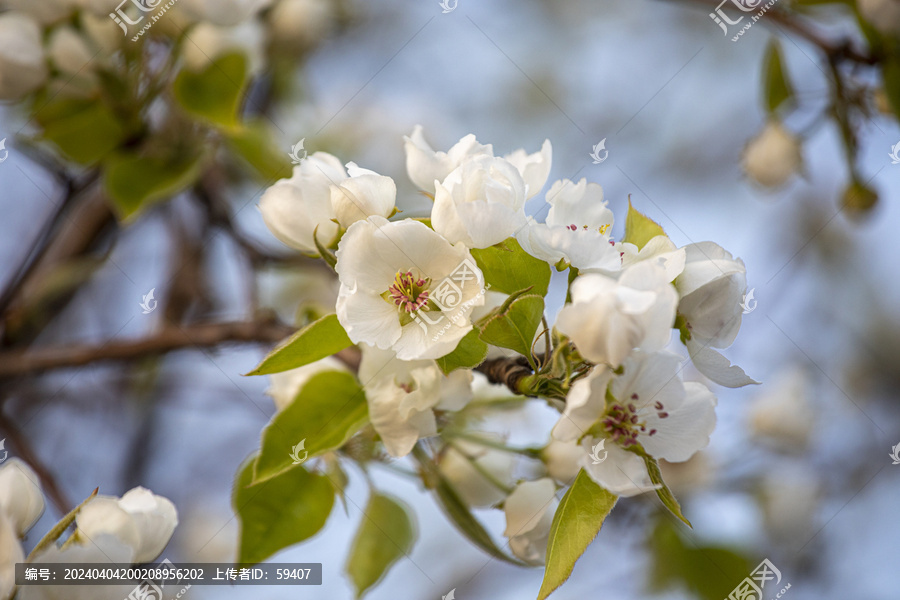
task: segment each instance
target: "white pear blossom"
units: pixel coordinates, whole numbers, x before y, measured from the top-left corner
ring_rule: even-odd
[[[449,174],[473,158],[494,157],[492,145],[481,145],[473,133],[464,137],[446,152],[433,150],[425,139],[421,125],[417,125],[410,136],[404,137],[405,143],[407,171],[410,178],[416,186],[427,193],[432,194],[436,192],[436,183],[445,180]],[[550,173],[552,161],[552,146],[549,140],[544,140],[540,151],[530,154],[523,149],[516,150],[503,157],[520,173],[527,191],[527,198],[535,197],[543,188]]]
[[[524,209],[526,186],[521,174],[513,165],[504,159],[487,156],[481,156],[468,161],[449,174],[442,183],[437,184],[431,217],[434,230],[452,242],[461,242],[470,248],[485,248],[498,243],[513,235],[526,224]]]
[[[791,366],[778,373],[751,405],[749,412],[749,423],[753,433],[771,441],[781,448],[801,451],[807,446],[814,427],[816,414],[809,399],[811,382],[808,373],[800,367]]]
[[[513,485],[512,471],[515,464],[515,454],[481,445],[476,442],[467,440],[454,440],[452,445],[445,450],[440,460],[439,470],[466,504],[473,507],[488,507],[498,504],[506,495],[506,490]],[[499,436],[495,436],[491,441],[501,441]]]
[[[171,501],[142,487],[136,487],[120,498],[108,496],[97,496],[89,501],[76,516],[76,540],[94,540],[105,534],[114,536],[131,548],[134,554],[133,561],[139,563],[149,562],[158,557],[168,543],[178,522],[176,508]]]
[[[480,144],[473,133],[464,137],[447,152],[434,151],[425,139],[421,125],[416,125],[412,134],[404,138],[405,144],[407,172],[411,181],[422,190],[432,194],[435,190],[435,181],[442,181],[453,171],[469,159],[479,156],[493,156],[492,146]]]
[[[42,0],[38,2],[34,0],[0,0],[0,8],[6,9],[25,14],[36,21],[41,25],[48,25],[60,21],[69,17],[74,9],[74,4],[72,0]]]
[[[100,16],[85,11],[80,14],[80,19],[82,27],[87,37],[92,43],[95,46],[108,54],[113,52],[121,46],[122,42],[122,36],[121,31],[116,23],[105,14]]]
[[[390,454],[396,457],[406,456],[420,438],[434,436],[437,432],[434,409],[457,411],[464,407],[472,397],[472,376],[470,371],[458,370],[446,377],[433,360],[403,361],[392,352],[367,345],[362,345],[362,359],[358,373],[364,387],[369,407],[369,416],[373,426]]]
[[[277,411],[282,411],[293,402],[305,384],[314,376],[327,371],[348,372],[347,367],[339,360],[333,357],[327,357],[310,364],[286,371],[269,375],[270,386],[265,393],[272,398]]]
[[[678,376],[681,359],[675,354],[663,352],[649,354],[638,351],[623,361],[623,374],[617,375],[606,366],[598,366],[584,379],[577,381],[568,395],[565,411],[553,430],[553,437],[561,441],[580,441],[585,452],[582,466],[593,480],[614,494],[629,496],[655,489],[642,458],[629,450],[639,446],[652,457],[673,462],[683,462],[708,445],[709,437],[715,426],[716,397],[702,384],[694,382],[682,382]],[[598,464],[588,459],[592,446],[604,439],[612,443],[605,444],[607,458]]]
[[[19,536],[23,536],[34,524],[40,517],[44,510],[45,504],[38,476],[25,462],[18,458],[13,457],[6,461],[0,468],[0,513],[4,513],[10,520]]]
[[[730,364],[728,360],[712,348],[725,348],[731,345],[740,329],[743,310],[741,306],[746,289],[746,271],[743,261],[735,258],[720,246],[712,242],[702,242],[685,246],[685,267],[674,282],[679,295],[678,314],[683,318],[690,337],[686,345],[696,368],[713,381],[727,387],[739,387],[757,382],[747,376],[740,367]]]
[[[452,244],[420,222],[408,219],[390,223],[382,217],[373,216],[349,226],[338,247],[336,268],[341,284],[336,310],[338,319],[354,343],[364,342],[385,349],[391,348],[401,360],[439,358],[453,351],[461,338],[472,329],[470,318],[473,308],[484,303],[484,278],[464,244]]]
[[[509,538],[509,546],[514,555],[531,564],[544,564],[546,556],[546,549],[553,517],[559,503],[555,496],[556,486],[552,479],[544,478],[534,481],[520,483],[504,502],[504,510],[506,517],[506,528],[503,534]]]
[[[791,176],[800,170],[802,166],[801,143],[794,135],[789,132],[777,121],[770,121],[757,136],[749,142],[744,151],[743,158],[743,169],[749,177],[761,185],[772,188],[778,187],[786,183]]]
[[[583,357],[592,362],[617,366],[636,348],[650,352],[662,349],[670,339],[678,299],[674,287],[668,282],[665,268],[651,261],[644,261],[625,269],[618,280],[599,273],[590,273],[577,277],[571,287],[572,303],[567,305],[560,311],[556,325],[558,330],[569,337]]]
[[[315,231],[322,245],[328,245],[338,233],[339,227],[333,220],[336,216],[331,199],[331,186],[348,178],[342,163],[330,153],[316,152],[294,167],[292,177],[278,181],[264,193],[260,200],[259,207],[266,225],[280,241],[300,251],[312,254],[318,254],[313,236]]]
[[[37,23],[27,15],[16,12],[0,13],[0,100],[18,100],[43,85],[47,78],[47,71],[41,31]]]
[[[25,562],[25,556],[14,524],[6,514],[0,512],[0,600],[7,600],[11,598],[15,589],[15,564]]]
[[[325,37],[333,27],[335,20],[335,8],[331,0],[281,0],[272,8],[268,16],[273,38],[283,43],[305,46],[313,44]]]
[[[355,222],[373,216],[390,217],[395,208],[396,194],[396,185],[390,177],[380,175],[376,172],[358,167],[355,163],[351,162],[346,165],[349,178],[332,185],[331,190],[331,201],[337,219],[341,226],[346,228]]]
[[[565,179],[555,182],[547,194],[547,201],[551,206],[544,223],[537,223],[533,217],[528,217],[528,226],[518,232],[517,239],[524,250],[533,256],[554,265],[562,260],[581,270],[618,271],[622,264],[620,248],[610,240],[610,235],[614,218],[603,198],[602,186],[582,180],[577,183]]]

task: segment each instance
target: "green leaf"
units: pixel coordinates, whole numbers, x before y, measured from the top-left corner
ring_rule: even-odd
[[[340,447],[368,422],[368,407],[366,397],[354,375],[345,372],[331,371],[316,374],[304,385],[292,403],[275,415],[270,423],[263,429],[260,453],[254,464],[253,477],[254,484],[277,476],[298,466],[295,462],[293,448],[302,442],[308,459]]]
[[[95,488],[91,494],[87,498],[74,508],[52,527],[45,536],[41,539],[28,556],[29,562],[51,546],[57,541],[75,520],[80,511],[92,500],[97,496],[100,488]]]
[[[366,507],[361,524],[352,544],[345,569],[356,589],[356,597],[360,598],[383,577],[392,565],[410,551],[416,538],[415,524],[405,505],[392,497],[373,492]]]
[[[474,368],[483,362],[487,356],[488,346],[479,337],[479,331],[474,328],[462,338],[455,349],[450,353],[436,360],[437,364],[444,374],[448,375],[455,370],[462,368]]]
[[[651,481],[655,484],[660,484],[662,487],[656,490],[658,496],[669,511],[687,525],[692,528],[690,521],[683,515],[680,505],[674,495],[664,482],[656,459],[645,453],[642,453]]]
[[[199,156],[187,157],[179,159],[144,157],[134,154],[125,154],[112,157],[106,161],[105,188],[118,214],[124,219],[130,218],[154,202],[169,199],[194,183],[201,174],[201,160]]]
[[[246,161],[259,176],[260,180],[266,182],[291,176],[292,170],[292,165],[287,152],[282,150],[276,142],[270,128],[263,121],[257,121],[237,128],[230,132],[227,142],[230,149]]]
[[[625,235],[623,241],[637,246],[639,250],[651,239],[659,235],[665,235],[663,228],[658,224],[634,208],[629,198],[629,207],[626,219]]]
[[[717,546],[698,546],[694,543],[686,544],[672,523],[665,519],[659,519],[657,524],[648,541],[650,546],[651,562],[649,577],[649,585],[651,590],[659,592],[671,588],[685,588],[703,600],[721,600],[727,597],[737,584],[751,572],[752,566],[747,558],[728,548]]]
[[[604,521],[614,506],[618,497],[596,484],[584,470],[580,470],[574,482],[562,499],[554,515],[548,541],[545,573],[537,600],[543,600],[566,581],[571,574],[575,564],[599,532]]]
[[[480,335],[481,340],[489,344],[516,351],[532,361],[531,347],[543,314],[544,302],[541,296],[529,294],[518,297],[505,310],[490,318],[484,326]]]
[[[52,101],[40,108],[34,117],[43,128],[43,138],[55,144],[65,157],[80,164],[87,165],[95,163],[106,156],[122,143],[126,136],[125,129],[111,109],[102,102],[96,101],[66,99]]]
[[[352,345],[351,341],[334,313],[319,319],[295,333],[279,345],[263,359],[255,369],[245,375],[247,376],[266,375],[285,371],[306,365],[334,354]]]
[[[243,93],[247,80],[247,60],[243,53],[233,52],[220,57],[198,73],[184,68],[177,76],[173,84],[174,97],[184,110],[193,116],[227,128],[234,127],[238,121],[238,114]]]
[[[279,551],[311,537],[323,528],[334,505],[334,490],[327,477],[311,473],[304,468],[293,469],[280,476],[255,485],[251,484],[254,460],[248,460],[242,466],[236,478],[232,499],[234,509],[240,524],[238,563],[250,565],[263,561]]]
[[[763,64],[763,72],[765,103],[766,110],[770,113],[774,113],[782,104],[793,98],[793,90],[785,71],[783,58],[779,44],[774,37],[770,42],[766,51]]]
[[[491,285],[490,290],[510,294],[531,286],[534,293],[545,296],[547,292],[551,275],[550,266],[545,262],[531,256],[525,252],[514,238],[510,238],[503,242],[488,248],[471,250],[472,255],[484,275],[486,283]]]

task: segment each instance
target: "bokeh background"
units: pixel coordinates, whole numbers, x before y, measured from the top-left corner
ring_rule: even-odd
[[[663,226],[677,245],[712,239],[744,260],[757,303],[727,355],[763,385],[735,390],[717,388],[719,424],[706,451],[667,474],[695,528],[690,531],[659,511],[655,497],[623,499],[556,598],[705,598],[744,561],[748,571],[766,557],[780,568],[792,599],[897,598],[900,472],[887,455],[900,440],[900,279],[895,275],[900,247],[900,169],[887,155],[900,136],[896,121],[877,115],[860,127],[860,170],[879,191],[879,206],[864,218],[850,218],[838,206],[847,175],[835,127],[815,127],[805,145],[805,171],[777,192],[760,189],[741,174],[741,150],[763,126],[760,62],[770,36],[779,35],[800,102],[810,108],[788,125],[805,128],[827,96],[828,76],[808,43],[763,19],[736,43],[723,36],[702,7],[674,1],[464,1],[444,15],[437,1],[346,2],[342,20],[296,63],[289,96],[266,113],[285,153],[302,137],[309,151],[324,150],[396,178],[399,206],[410,215],[427,212],[427,202],[406,179],[402,137],[421,123],[434,147],[445,149],[469,132],[501,152],[538,149],[546,137],[554,144],[551,179],[584,177],[601,184],[618,221],[613,236],[621,236],[628,199]],[[120,494],[138,484],[174,500],[182,521],[165,555],[175,562],[231,560],[237,534],[229,493],[239,463],[258,446],[260,431],[274,412],[265,379],[241,377],[267,352],[266,344],[228,344],[213,348],[179,350],[157,358],[86,365],[0,380],[4,433],[11,456],[29,452],[48,469],[66,499],[77,502],[99,486],[101,493]],[[299,304],[328,301],[336,289],[327,272],[309,262],[251,265],[232,237],[218,230],[200,230],[196,211],[186,197],[177,197],[109,236],[98,264],[59,314],[37,336],[34,347],[102,343],[153,334],[164,315],[141,313],[141,295],[172,286],[172,264],[190,264],[203,288],[203,301],[189,300],[187,310],[206,320],[239,320],[267,308],[291,323]],[[471,546],[443,517],[431,497],[412,481],[374,467],[375,482],[413,506],[420,534],[410,558],[401,560],[368,598],[438,598],[455,588],[457,599],[535,597],[543,572],[502,565]],[[11,105],[0,112],[0,129],[11,155],[0,167],[0,288],[7,286],[67,190],[14,141],[31,126],[29,113]],[[346,513],[338,507],[317,537],[276,556],[275,561],[323,562],[325,583],[319,588],[192,588],[189,598],[351,598],[353,591],[343,575],[344,559],[368,490],[360,473],[352,473]],[[266,230],[256,206],[264,185],[246,181],[227,186],[229,213],[244,238],[272,253],[288,253]],[[484,423],[517,443],[544,441],[549,412],[536,404]],[[51,504],[25,544],[28,551],[61,514]],[[500,511],[478,513],[502,541],[503,517]],[[592,165],[591,147],[605,138],[609,159]],[[832,33],[850,29],[837,16],[829,23]],[[187,249],[173,230],[197,241]],[[539,196],[528,207],[536,215],[544,202]],[[688,368],[686,379],[703,378]]]

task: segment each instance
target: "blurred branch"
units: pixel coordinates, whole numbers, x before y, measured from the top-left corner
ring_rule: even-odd
[[[0,352],[0,378],[34,374],[53,369],[82,366],[94,362],[112,360],[128,360],[161,354],[180,349],[211,347],[230,342],[253,342],[275,344],[297,330],[274,319],[253,321],[244,321],[188,325],[183,327],[168,325],[161,331],[149,337],[132,341],[110,342],[101,346],[89,345],[75,345],[37,349],[27,352]]]
[[[43,328],[68,302],[73,293],[65,294],[58,298],[54,298],[50,307],[39,301],[47,282],[60,267],[86,255],[98,247],[105,231],[115,223],[115,218],[102,191],[95,189],[67,202],[68,206],[54,220],[54,226],[43,246],[9,293],[9,309],[3,314],[4,325],[3,342],[20,344],[32,341]]]
[[[505,385],[513,394],[520,395],[523,393],[519,387],[519,384],[524,377],[532,375],[533,371],[526,358],[522,356],[515,357],[490,359],[485,361],[474,369],[485,375],[491,384],[498,384]]]
[[[68,514],[73,506],[59,487],[54,477],[35,454],[17,426],[0,411],[0,428],[5,432],[5,436],[12,442],[22,460],[30,466],[38,476],[45,492],[62,515]]]
[[[792,32],[818,48],[827,56],[838,61],[846,60],[867,65],[876,65],[882,60],[881,56],[863,53],[855,48],[853,40],[847,36],[836,39],[830,39],[814,28],[804,19],[798,18],[796,14],[780,9],[766,11],[763,20],[768,19]],[[708,10],[715,10],[720,4],[720,0],[673,0],[677,2],[693,4]]]

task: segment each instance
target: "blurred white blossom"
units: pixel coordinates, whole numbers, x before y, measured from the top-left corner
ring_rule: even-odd
[[[553,516],[559,503],[555,496],[557,487],[551,479],[545,478],[534,481],[520,483],[504,502],[504,510],[506,517],[506,528],[503,534],[509,538],[509,546],[514,555],[531,564],[544,564],[546,551]]]
[[[0,512],[4,513],[10,520],[19,536],[23,536],[34,524],[40,517],[44,510],[45,504],[38,476],[25,462],[18,458],[14,457],[7,460],[0,468]]]
[[[777,121],[770,121],[757,136],[750,141],[744,150],[743,159],[743,168],[747,175],[756,182],[767,187],[778,187],[786,183],[789,178],[800,170],[802,166],[801,143],[794,135],[789,132]]]

